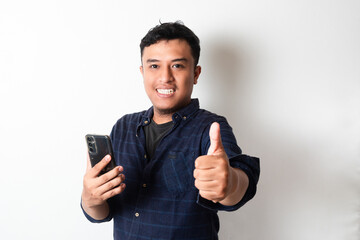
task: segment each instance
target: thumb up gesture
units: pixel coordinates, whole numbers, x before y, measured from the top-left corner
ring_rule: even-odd
[[[225,199],[231,192],[233,183],[232,178],[233,170],[229,164],[229,160],[222,144],[221,136],[220,131],[220,125],[214,121],[211,126],[209,131],[210,141],[210,146],[207,155],[201,156],[196,159],[195,164],[194,176],[195,180],[195,186],[199,191],[200,195],[204,198],[212,201],[216,203],[221,201]]]

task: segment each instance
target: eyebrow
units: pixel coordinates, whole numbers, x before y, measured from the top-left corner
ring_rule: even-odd
[[[178,58],[171,60],[171,62],[188,62],[188,59],[184,58]],[[146,63],[149,63],[160,62],[160,60],[156,59],[148,59],[147,58]]]

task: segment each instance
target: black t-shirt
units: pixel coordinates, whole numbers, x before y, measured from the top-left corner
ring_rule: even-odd
[[[146,139],[146,146],[147,156],[150,161],[156,150],[156,148],[158,144],[161,140],[172,128],[174,124],[172,121],[162,124],[157,124],[152,120],[149,125],[145,126],[144,128]]]

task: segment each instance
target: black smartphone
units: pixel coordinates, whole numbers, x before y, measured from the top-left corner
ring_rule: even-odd
[[[109,135],[101,135],[87,134],[85,137],[91,164],[93,168],[98,162],[99,162],[107,155],[111,155],[111,160],[108,164],[100,173],[100,175],[101,175],[111,170],[116,166],[111,142]]]

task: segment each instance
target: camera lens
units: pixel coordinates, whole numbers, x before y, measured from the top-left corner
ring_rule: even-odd
[[[88,143],[88,146],[91,147],[94,145],[92,143]]]
[[[93,137],[87,137],[87,141],[90,142],[94,142],[94,141]]]
[[[91,152],[95,151],[93,149],[93,148],[90,147],[89,150]]]

